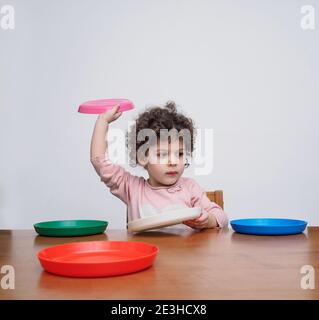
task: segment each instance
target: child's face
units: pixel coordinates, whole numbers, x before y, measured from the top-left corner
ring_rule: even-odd
[[[185,166],[186,157],[185,156],[185,147],[182,140],[176,139],[165,143],[154,145],[149,148],[149,152],[148,161],[145,167],[153,183],[157,185],[171,185],[175,183],[183,173]]]

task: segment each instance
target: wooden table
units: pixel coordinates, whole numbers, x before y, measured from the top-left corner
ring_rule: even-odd
[[[33,230],[0,230],[0,267],[9,264],[15,268],[15,290],[0,289],[0,299],[193,299],[319,299],[318,280],[314,290],[301,290],[300,281],[304,275],[299,271],[303,265],[310,265],[319,271],[319,227],[311,227],[303,234],[277,237],[241,235],[227,229],[221,231],[209,229],[200,231],[174,229],[169,233],[154,231],[133,235],[124,230],[109,230],[104,234],[89,237],[67,238],[53,238],[37,236]],[[80,279],[55,276],[43,271],[36,257],[36,253],[43,248],[62,243],[92,240],[124,240],[143,241],[159,245],[160,251],[153,266],[145,271],[123,276],[92,279]]]

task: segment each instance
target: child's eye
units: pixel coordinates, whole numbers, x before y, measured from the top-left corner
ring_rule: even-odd
[[[159,157],[163,157],[167,156],[167,153],[165,152],[161,152],[156,155]]]

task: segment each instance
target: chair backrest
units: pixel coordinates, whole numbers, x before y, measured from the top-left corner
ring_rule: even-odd
[[[207,196],[208,197],[210,201],[214,202],[218,205],[223,209],[224,209],[223,192],[222,190],[217,190],[213,191],[208,191],[206,192]]]

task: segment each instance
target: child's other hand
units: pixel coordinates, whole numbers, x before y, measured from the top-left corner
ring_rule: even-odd
[[[111,109],[110,109],[104,113],[103,113],[98,116],[98,120],[103,122],[110,123],[114,121],[120,117],[122,113],[123,112],[118,112],[120,105],[116,105]]]
[[[201,214],[198,218],[192,220],[188,220],[183,222],[184,224],[189,226],[195,229],[198,229],[209,228],[211,223],[211,217],[208,213],[204,211]]]

